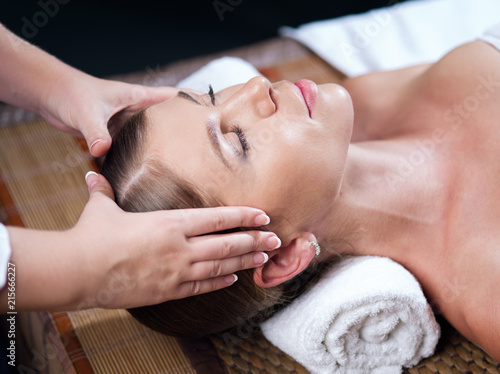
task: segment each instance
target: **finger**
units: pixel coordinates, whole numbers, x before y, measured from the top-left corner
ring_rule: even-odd
[[[114,193],[111,186],[105,177],[92,171],[89,171],[85,177],[86,183],[89,190],[90,195],[90,199],[100,194],[104,195],[110,199],[114,200]]]
[[[214,208],[190,209],[183,211],[185,215],[185,226],[186,228],[185,235],[190,236],[194,236],[241,227],[255,227],[267,225],[270,221],[269,217],[261,210],[247,207],[218,207]]]
[[[199,262],[191,265],[189,272],[188,280],[197,281],[210,279],[234,273],[242,270],[255,268],[264,265],[269,260],[269,256],[264,252],[255,252],[240,256],[219,260]]]
[[[165,101],[176,95],[179,89],[172,87],[149,87],[137,85],[127,85],[126,96],[122,99],[121,104],[115,111],[108,122],[108,129],[113,132],[122,126],[123,123],[135,113],[145,108]]]
[[[194,281],[182,283],[179,287],[178,290],[179,293],[178,298],[183,298],[211,292],[227,287],[235,283],[238,279],[237,274],[230,274],[225,276],[217,277],[212,279],[208,279],[200,281]]]
[[[129,91],[132,93],[127,97],[126,107],[127,105],[133,111],[137,111],[143,108],[151,106],[165,101],[170,99],[176,95],[179,90],[178,88],[165,86],[163,87],[149,87],[143,86],[133,85],[133,90]]]
[[[193,253],[192,262],[207,261],[233,257],[252,252],[273,250],[281,246],[281,240],[272,232],[259,231],[255,230],[221,235],[211,235],[194,237],[189,239],[193,249]]]
[[[149,104],[147,105],[153,105],[157,103],[159,103],[172,98],[173,97],[177,94],[179,90],[178,88],[165,86],[166,87],[147,87],[147,91],[149,94]]]
[[[87,143],[90,152],[93,157],[100,157],[106,155],[111,145],[111,137],[107,128],[107,124],[102,123],[102,128],[97,125],[93,127],[84,127],[81,131]]]

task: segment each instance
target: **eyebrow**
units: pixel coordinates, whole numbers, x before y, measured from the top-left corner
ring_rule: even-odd
[[[222,153],[219,141],[217,134],[215,130],[215,126],[212,122],[208,122],[206,128],[207,126],[207,129],[208,135],[214,150],[217,155],[222,162],[228,169],[232,170],[232,169],[229,163]]]
[[[215,152],[224,165],[229,169],[232,170],[232,169],[229,163],[222,153],[219,141],[217,134],[215,130],[215,126],[212,122],[208,122],[206,127],[211,144]],[[197,100],[193,97],[187,93],[183,91],[178,91],[177,96],[184,99],[191,101],[199,105],[203,105]]]
[[[177,96],[181,98],[183,98],[193,102],[199,105],[203,105],[201,103],[192,96],[187,93],[183,91],[178,91]]]

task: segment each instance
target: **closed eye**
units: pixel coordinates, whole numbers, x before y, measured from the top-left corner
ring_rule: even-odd
[[[246,157],[247,153],[250,148],[248,142],[244,133],[241,128],[237,125],[231,127],[230,132],[234,133],[237,137],[241,146],[242,154],[242,156]],[[213,88],[211,84],[209,84],[209,87],[208,94],[210,98],[212,105],[215,106],[217,105],[215,96]]]
[[[243,152],[243,156],[246,156],[249,149],[250,148],[248,142],[244,133],[240,127],[236,125],[231,128],[231,132],[235,133],[237,136],[241,145],[242,150]]]

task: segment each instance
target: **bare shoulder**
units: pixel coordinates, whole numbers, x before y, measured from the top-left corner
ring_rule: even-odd
[[[475,210],[478,214],[477,222],[472,223],[469,216],[465,217],[454,225],[455,229],[460,228],[461,233],[455,233],[451,242],[453,248],[449,248],[444,254],[447,258],[446,278],[449,283],[444,283],[442,277],[439,288],[441,300],[440,306],[448,319],[462,334],[489,353],[495,360],[500,360],[500,287],[500,236],[494,228],[498,226],[499,220],[495,220],[481,207],[488,204],[486,200],[482,202],[476,198]],[[491,205],[491,210],[498,211],[496,206]]]
[[[489,98],[495,95],[500,95],[500,56],[500,52],[492,46],[485,42],[479,41],[474,41],[455,48],[434,64],[420,77],[421,88],[432,101],[447,106],[452,105],[470,95],[477,96],[481,100],[484,96]]]
[[[500,290],[498,287],[499,276],[497,270],[497,275],[490,278],[496,278],[496,284],[481,290],[477,296],[471,298],[471,302],[465,307],[465,321],[470,335],[469,339],[474,342],[500,362]],[[477,277],[488,277],[488,275],[483,275],[477,274]]]
[[[433,130],[436,125],[442,126],[448,124],[474,120],[475,124],[485,123],[482,118],[471,118],[476,116],[497,117],[500,113],[500,88],[500,52],[486,42],[474,41],[455,48],[434,64],[423,65],[387,72],[377,72],[346,80],[343,84],[352,96],[355,114],[353,141],[358,141],[388,137],[423,129]],[[482,113],[476,111],[480,108]]]
[[[500,51],[484,41],[474,41],[460,46],[447,53],[437,63],[419,65],[391,71],[375,72],[352,78],[345,79],[342,83],[352,96],[354,102],[358,99],[366,104],[383,100],[390,100],[413,87],[417,88],[423,82],[431,82],[436,87],[436,81],[447,84],[443,89],[452,88],[459,89],[466,86],[472,81],[477,82],[483,72],[484,76],[497,75],[500,81]]]

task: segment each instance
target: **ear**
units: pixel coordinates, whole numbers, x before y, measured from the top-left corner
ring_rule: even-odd
[[[268,252],[270,256],[269,260],[262,266],[255,269],[253,276],[254,282],[261,287],[272,287],[282,283],[292,278],[302,272],[309,264],[315,255],[315,250],[310,243],[317,240],[312,233],[304,233],[293,239],[286,247],[282,247],[270,253]]]

